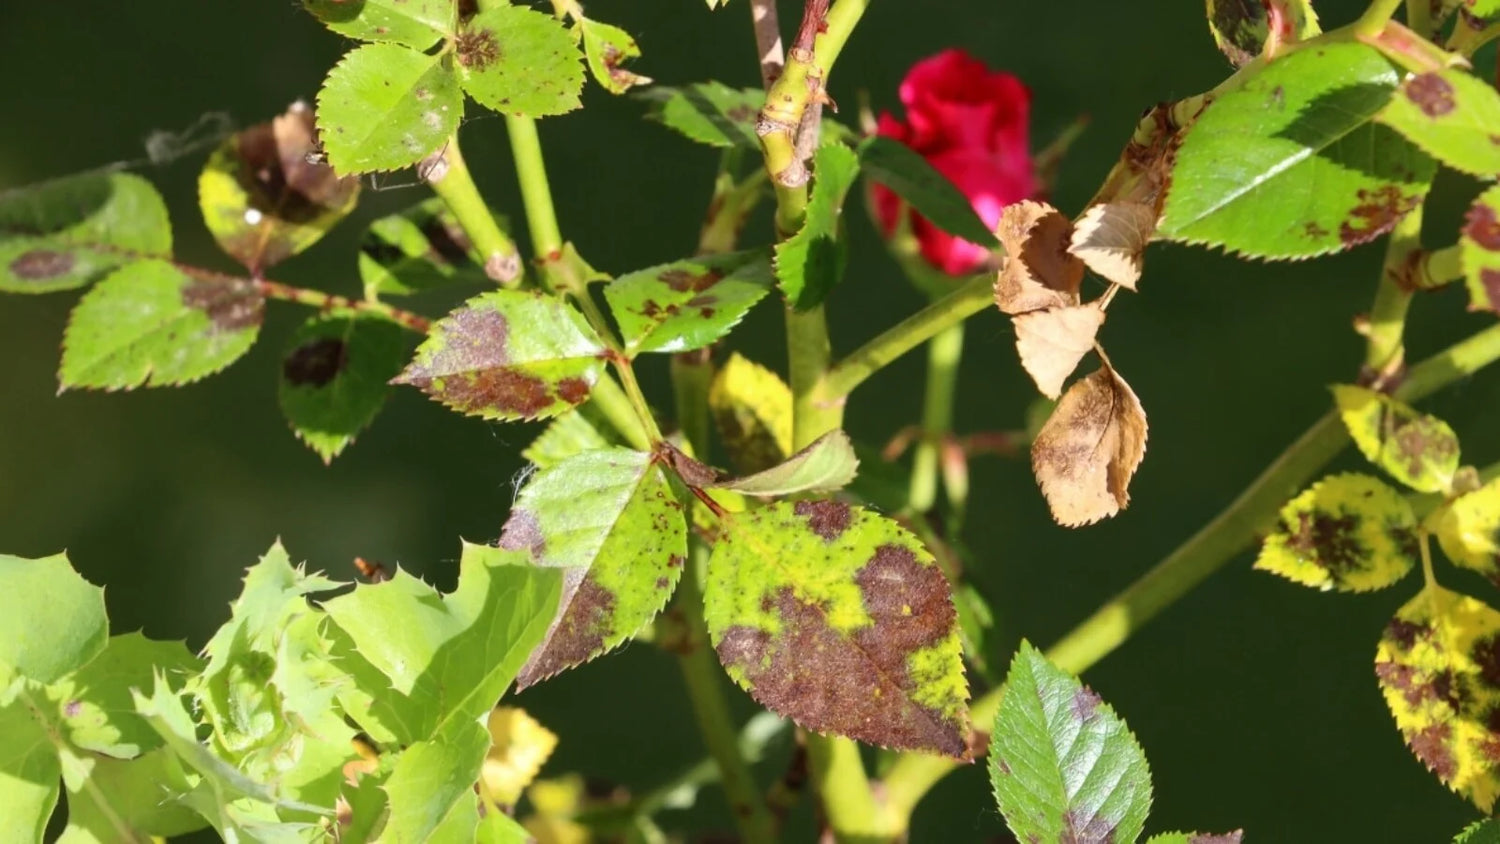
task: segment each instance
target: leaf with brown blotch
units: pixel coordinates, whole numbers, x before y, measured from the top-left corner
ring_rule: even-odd
[[[1128,484],[1144,456],[1148,424],[1141,404],[1129,386],[1106,362],[1098,371],[1074,383],[1064,395],[1032,445],[1032,467],[1055,520],[1065,526],[1082,526],[1116,514],[1129,503]]]
[[[1142,273],[1143,252],[1156,230],[1157,212],[1151,206],[1137,202],[1110,202],[1093,205],[1076,222],[1069,251],[1083,261],[1091,271],[1114,283],[1133,290]]]
[[[1084,270],[1084,263],[1068,251],[1073,230],[1072,222],[1052,206],[1044,203],[1027,200],[1005,207],[996,232],[1008,255],[994,285],[995,302],[1001,311],[1013,315],[1041,309],[1076,305],[1080,302],[1078,293]]]
[[[1096,336],[1105,319],[1105,311],[1096,304],[1051,308],[1013,316],[1017,339],[1017,349],[1023,366],[1032,377],[1041,392],[1049,398],[1056,399],[1060,394],[1064,383],[1087,353],[1094,347]]]

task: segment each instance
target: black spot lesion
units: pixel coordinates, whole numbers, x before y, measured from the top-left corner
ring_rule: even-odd
[[[283,377],[291,386],[320,388],[326,386],[348,368],[348,346],[343,340],[333,337],[320,337],[303,343],[292,350],[283,362]]]
[[[840,537],[848,528],[851,522],[852,514],[850,505],[836,500],[804,500],[796,503],[793,511],[795,515],[806,519],[809,528],[826,542],[832,542]]]
[[[254,284],[246,280],[234,279],[199,279],[190,282],[181,292],[182,305],[206,313],[216,331],[228,332],[248,330],[260,326],[264,311],[264,299]]]
[[[494,32],[488,29],[481,28],[476,30],[468,30],[460,33],[455,40],[456,54],[459,62],[467,69],[477,72],[482,71],[500,59],[501,48]]]
[[[1297,524],[1292,532],[1288,547],[1301,558],[1307,560],[1337,576],[1368,567],[1370,554],[1358,537],[1359,519],[1352,515],[1336,515],[1328,511],[1299,512]]]
[[[24,281],[48,281],[65,275],[73,269],[76,263],[75,257],[71,254],[48,249],[37,248],[27,251],[10,262],[9,267],[11,274]]]

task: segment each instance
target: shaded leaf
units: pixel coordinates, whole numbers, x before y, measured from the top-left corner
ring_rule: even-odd
[[[1466,286],[1470,297],[1469,311],[1489,311],[1500,315],[1500,185],[1486,191],[1477,198],[1468,211],[1459,241],[1460,252]]]
[[[790,389],[775,373],[734,352],[716,374],[709,391],[709,404],[716,426],[732,464],[740,473],[751,474],[770,468],[782,462],[792,451],[793,400]]]
[[[1,832],[9,843],[40,842],[57,802],[61,769],[58,755],[49,738],[43,724],[36,719],[28,706],[24,680],[17,679],[7,688],[0,686],[0,734],[6,738],[0,745],[0,817],[6,822]]]
[[[1367,459],[1407,486],[1423,492],[1440,492],[1448,489],[1458,468],[1460,452],[1458,439],[1448,424],[1433,416],[1420,413],[1411,407],[1388,396],[1367,388],[1347,385],[1336,385],[1332,388],[1341,418],[1358,448]]]
[[[1435,533],[1444,552],[1455,564],[1478,572],[1495,582],[1500,584],[1500,480],[1495,480],[1476,490],[1460,496],[1446,506],[1436,520]]]
[[[145,179],[128,173],[78,175],[0,192],[0,292],[42,293],[79,287],[97,281],[115,269],[141,257],[169,257],[172,247],[172,233],[165,204],[155,188]]]
[[[18,676],[40,684],[50,684],[83,667],[105,650],[109,633],[102,588],[89,584],[72,566],[64,553],[31,560],[0,554],[0,701],[7,686]]]
[[[1151,206],[1137,202],[1110,202],[1093,205],[1077,220],[1068,251],[1081,259],[1089,269],[1107,280],[1133,290],[1142,273],[1143,253],[1156,229],[1157,213]]]
[[[682,352],[704,347],[725,336],[770,289],[774,281],[768,249],[756,250],[686,259],[625,274],[603,288],[628,350],[632,352]]]
[[[1316,589],[1360,592],[1384,588],[1403,578],[1420,559],[1415,517],[1408,501],[1394,489],[1367,475],[1343,474],[1326,477],[1282,506],[1276,527],[1264,541],[1254,567]]]
[[[344,175],[400,169],[413,164],[441,148],[456,129],[463,112],[462,96],[457,80],[440,55],[428,55],[394,44],[366,44],[351,51],[330,71],[317,97],[317,127],[328,161],[335,171]]]
[[[1178,150],[1158,232],[1164,239],[1221,247],[1244,256],[1274,259],[1304,258],[1344,250],[1384,234],[1424,198],[1436,168],[1431,158],[1391,129],[1371,121],[1391,99],[1400,77],[1396,67],[1374,48],[1360,43],[1340,42],[1284,54],[1247,77],[1237,88],[1219,94],[1187,129]]]
[[[1031,311],[1079,304],[1079,291],[1085,268],[1083,261],[1069,251],[1074,230],[1073,223],[1049,204],[1028,200],[1010,204],[1003,210],[997,232],[1006,254],[994,288],[997,306],[1004,313],[1015,315]]]
[[[473,842],[479,819],[473,790],[488,746],[489,735],[478,724],[466,720],[448,733],[442,741],[424,741],[413,744],[400,754],[383,789],[388,794],[389,814],[376,842],[403,844],[407,842]]]
[[[201,664],[181,642],[152,641],[137,632],[111,637],[102,652],[77,671],[48,686],[43,693],[54,709],[55,722],[61,737],[80,750],[126,759],[135,757],[160,746],[161,740],[154,730],[135,714],[130,689],[150,687],[156,670],[181,675],[197,671]]]
[[[847,486],[855,477],[859,464],[853,445],[843,430],[833,430],[819,438],[778,465],[751,475],[715,483],[716,487],[759,497],[773,497],[805,492],[830,492]]]
[[[122,828],[142,840],[151,836],[168,837],[182,835],[207,827],[207,820],[177,799],[192,788],[181,765],[167,749],[161,748],[129,760],[100,757],[89,757],[86,782],[69,783],[68,824],[56,844],[111,844],[125,840]],[[121,687],[120,691],[128,698],[128,689]]]
[[[1022,364],[1041,392],[1049,398],[1056,399],[1061,393],[1063,384],[1086,355],[1094,348],[1097,334],[1104,322],[1107,313],[1096,303],[1084,305],[1056,307],[1019,314],[1013,317],[1017,340],[1017,350]]]
[[[1241,67],[1262,54],[1263,48],[1271,33],[1272,20],[1269,5],[1276,8],[1275,24],[1279,24],[1276,36],[1282,42],[1306,40],[1320,33],[1318,17],[1309,0],[1253,0],[1209,0],[1207,6],[1209,26],[1217,45],[1234,66]]]
[[[1500,96],[1489,84],[1458,68],[1445,68],[1411,75],[1402,82],[1396,94],[1378,117],[1381,122],[1393,128],[1434,157],[1453,168],[1492,180],[1500,171],[1500,144],[1496,143],[1496,129],[1500,127]]]
[[[622,94],[637,85],[649,84],[652,80],[623,68],[625,63],[642,55],[633,37],[618,27],[584,18],[578,20],[578,26],[582,31],[583,45],[588,66],[598,83],[614,94]]]
[[[937,228],[971,242],[988,247],[999,245],[996,236],[976,213],[968,197],[919,154],[901,142],[883,136],[872,136],[861,142],[858,148],[859,163],[870,180],[883,185],[898,195]]]
[[[591,403],[586,404],[557,416],[531,444],[521,452],[523,458],[540,468],[548,468],[580,453],[622,445],[614,429]]]
[[[1491,818],[1474,822],[1459,833],[1453,840],[1453,844],[1500,844],[1500,820]]]
[[[318,147],[314,136],[314,115],[305,103],[296,102],[283,115],[230,136],[210,156],[198,179],[199,205],[206,225],[222,249],[254,274],[310,247],[355,207],[360,187],[357,178],[336,178],[331,167],[308,158]]]
[[[1018,841],[1132,842],[1140,835],[1153,798],[1150,775],[1144,752],[1122,719],[1094,692],[1051,662],[1028,643],[1023,642],[1011,665],[991,735],[989,767],[990,779],[999,808]]]
[[[762,90],[753,88],[735,89],[716,81],[676,87],[655,86],[637,95],[652,105],[648,115],[693,141],[716,147],[742,147],[759,150],[759,140],[755,132],[755,123],[766,93]]]
[[[1032,467],[1054,518],[1064,526],[1082,526],[1114,515],[1129,504],[1128,484],[1144,456],[1148,424],[1142,406],[1130,387],[1106,362],[1098,371],[1074,383],[1063,396],[1031,446]]]
[[[814,178],[804,224],[798,232],[775,246],[775,272],[778,283],[789,305],[797,310],[806,310],[821,304],[842,279],[847,262],[847,245],[842,236],[841,220],[845,198],[859,171],[860,161],[853,151],[840,144],[825,144],[814,155]]]
[[[705,617],[718,657],[732,678],[762,704],[812,730],[843,735],[868,743],[964,758],[968,755],[967,686],[963,673],[956,617],[947,580],[918,540],[891,520],[838,501],[806,501],[777,503],[724,517],[705,580]]]
[[[1480,601],[1429,584],[1399,610],[1382,633],[1375,658],[1375,670],[1383,695],[1405,740],[1416,757],[1448,787],[1472,802],[1483,812],[1489,813],[1500,790],[1495,748],[1500,741],[1500,734],[1493,730],[1491,714],[1500,704],[1500,691],[1494,678],[1500,677],[1500,614]]]
[[[497,290],[479,295],[435,324],[409,364],[391,383],[415,386],[453,410],[489,419],[512,420],[550,417],[584,401],[603,371],[605,347],[583,317],[562,299],[537,292]]]
[[[504,114],[536,118],[564,113],[579,108],[584,75],[580,52],[574,39],[561,22],[549,15],[521,6],[502,4],[487,7],[464,23],[455,41],[456,71],[464,90],[480,104]]]
[[[400,212],[372,221],[359,243],[359,269],[366,296],[402,295],[450,284],[492,282],[483,270],[484,260],[442,198],[432,197]],[[496,216],[502,229],[507,228],[503,216]]]
[[[500,548],[524,555],[532,566],[562,569],[562,595],[555,618],[545,639],[518,674],[518,687],[524,688],[610,651],[632,637],[662,609],[680,577],[688,549],[684,514],[653,455],[621,448],[584,452],[537,473],[519,494],[499,541]]]
[[[278,388],[279,406],[298,437],[310,446],[327,463],[340,453],[376,417],[390,390],[388,382],[400,372],[406,355],[402,327],[376,315],[347,313],[315,317],[302,325],[294,335],[282,362]]]
[[[502,706],[491,710],[486,723],[491,743],[483,763],[480,778],[481,794],[503,806],[511,806],[517,803],[523,791],[535,778],[558,744],[558,736],[543,726],[522,709]]]
[[[367,41],[390,42],[422,50],[429,48],[450,31],[454,13],[453,0],[306,0],[301,0],[303,7],[326,25],[330,30],[349,37]]]

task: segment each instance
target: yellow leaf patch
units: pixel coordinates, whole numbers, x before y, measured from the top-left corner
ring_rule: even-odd
[[[1457,565],[1477,571],[1493,581],[1500,583],[1500,480],[1495,480],[1477,490],[1461,496],[1448,505],[1437,520],[1436,531],[1439,542],[1445,554]]]
[[[1421,492],[1441,492],[1449,489],[1459,463],[1459,443],[1452,429],[1440,419],[1418,412],[1410,406],[1370,389],[1347,385],[1336,385],[1332,388],[1342,420],[1362,454],[1401,483]]]
[[[1254,567],[1317,589],[1359,592],[1385,588],[1406,575],[1420,558],[1415,516],[1408,502],[1395,490],[1373,477],[1355,474],[1329,476],[1290,500],[1282,509],[1276,529],[1266,538]]]

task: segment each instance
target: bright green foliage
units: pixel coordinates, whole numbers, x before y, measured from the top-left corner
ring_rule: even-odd
[[[278,394],[281,409],[296,434],[328,463],[337,455],[374,419],[390,390],[388,381],[399,373],[406,355],[403,328],[381,317],[365,314],[346,313],[315,317],[302,325],[293,337],[281,366]]]
[[[1477,600],[1429,584],[1399,610],[1383,631],[1375,659],[1375,670],[1386,701],[1405,740],[1417,758],[1447,786],[1474,803],[1482,812],[1489,813],[1500,793],[1500,766],[1491,750],[1500,740],[1490,715],[1500,703],[1500,650],[1494,646],[1500,635],[1500,613]]]
[[[0,734],[6,738],[0,746],[0,818],[7,819],[0,827],[0,841],[4,844],[26,844],[42,840],[42,833],[57,801],[61,770],[57,752],[51,744],[44,725],[31,713],[26,680],[17,678],[8,688],[0,688]]]
[[[0,691],[18,676],[37,683],[50,684],[85,666],[107,648],[108,626],[102,589],[86,582],[71,566],[65,554],[32,560],[0,554]]]
[[[888,188],[899,196],[936,227],[972,242],[991,247],[1000,245],[996,236],[978,216],[969,200],[955,185],[912,149],[892,139],[876,136],[864,140],[858,148],[859,160],[867,178]]]
[[[90,290],[73,310],[65,334],[59,380],[63,388],[129,389],[140,386],[172,386],[192,382],[221,370],[248,351],[258,336],[265,302],[254,285],[247,281],[215,277],[193,278],[166,261],[152,259],[133,263],[121,268]]]
[[[650,79],[636,74],[623,68],[623,64],[642,55],[633,37],[618,27],[585,18],[577,22],[582,32],[583,44],[588,66],[598,83],[614,94],[622,94],[634,86],[649,83]]]
[[[211,155],[199,177],[199,203],[205,223],[223,250],[255,274],[311,246],[355,207],[360,187],[357,178],[338,179],[327,165],[308,161],[315,149],[313,112],[303,103],[296,103],[282,116],[232,135]]]
[[[352,593],[329,600],[324,607],[353,647],[337,651],[343,660],[367,662],[381,677],[373,677],[351,664],[359,688],[340,698],[366,729],[383,730],[405,743],[462,732],[498,700],[546,632],[557,605],[562,582],[557,573],[520,565],[507,565],[507,553],[465,543],[457,589],[445,596],[400,569],[389,582],[358,586]]]
[[[1282,509],[1276,527],[1264,542],[1254,567],[1318,589],[1360,592],[1383,588],[1404,577],[1418,561],[1420,555],[1415,516],[1409,503],[1400,493],[1372,477],[1358,474],[1343,474],[1326,477],[1288,502]]]
[[[855,153],[841,144],[828,144],[819,148],[814,157],[814,179],[804,225],[795,235],[778,243],[775,248],[775,272],[778,283],[789,305],[798,310],[806,310],[821,304],[842,279],[847,261],[847,242],[843,239],[841,222],[844,200],[859,171],[860,162]]]
[[[1271,34],[1267,5],[1263,0],[1207,0],[1208,23],[1217,46],[1236,67],[1242,66],[1263,53],[1263,47]],[[1285,18],[1284,31],[1277,33],[1280,40],[1304,40],[1318,34],[1320,30],[1317,15],[1309,0],[1272,0]]]
[[[528,831],[512,818],[500,812],[491,811],[480,820],[475,839],[476,844],[527,844],[534,840]]]
[[[1371,121],[1390,101],[1400,79],[1396,68],[1373,47],[1344,41],[1288,53],[1264,65],[1235,88],[1217,96],[1188,129],[1178,150],[1158,235],[1170,240],[1221,247],[1247,256],[1276,259],[1305,258],[1345,249],[1380,237],[1425,197],[1436,166],[1426,154],[1389,128]]]
[[[693,258],[625,274],[605,287],[605,296],[620,327],[628,352],[679,352],[702,348],[725,336],[770,289],[774,282],[768,248]]]
[[[1239,844],[1242,840],[1242,831],[1237,831],[1225,834],[1169,832],[1155,835],[1146,840],[1146,844]]]
[[[97,756],[74,757],[77,762],[64,768],[65,783],[68,789],[68,824],[56,844],[112,844],[127,839],[122,833],[122,827],[141,841],[150,836],[178,836],[204,828],[207,824],[203,817],[173,797],[188,792],[191,787],[178,759],[166,749],[158,749],[129,760]],[[87,777],[73,782],[69,774],[70,768],[80,770]]]
[[[1500,96],[1489,84],[1458,68],[1446,68],[1413,75],[1404,81],[1377,119],[1397,130],[1428,153],[1450,167],[1486,178],[1495,178],[1500,172],[1500,145],[1495,144],[1495,129],[1500,126]]]
[[[367,41],[391,42],[422,50],[429,48],[450,31],[454,16],[454,0],[360,0],[354,3],[347,0],[302,0],[303,6],[333,31],[349,37]]]
[[[317,122],[321,142],[333,169],[341,175],[400,169],[413,164],[441,148],[456,129],[463,112],[462,94],[455,75],[445,66],[443,56],[429,56],[395,44],[366,44],[350,52],[332,69],[318,95]]]
[[[534,118],[564,113],[580,107],[579,96],[584,80],[581,56],[573,37],[559,21],[549,15],[520,6],[498,4],[487,7],[464,24],[455,41],[457,75],[465,91],[482,105],[505,114]]]
[[[687,554],[687,534],[682,505],[676,500],[663,472],[651,454],[620,448],[584,452],[537,473],[519,494],[498,544],[502,549],[524,555],[531,566],[562,569],[563,585],[558,615],[541,647],[533,654],[517,679],[523,688],[612,650],[637,633],[662,609],[679,580]]]
[[[488,733],[475,722],[455,724],[442,741],[427,741],[415,743],[402,752],[383,788],[389,796],[389,816],[377,842],[400,844],[407,842],[474,842],[479,816],[473,788],[490,743]]]
[[[35,186],[0,193],[0,292],[41,293],[78,287],[97,281],[113,270],[139,257],[169,257],[172,245],[170,224],[164,202],[149,182],[130,173],[76,175]]]
[[[409,366],[391,383],[412,385],[456,411],[489,419],[510,420],[548,418],[584,401],[603,371],[605,346],[579,313],[559,297],[533,292],[499,290],[479,295],[434,325]]]
[[[724,516],[705,580],[705,618],[717,655],[731,677],[764,706],[812,730],[848,736],[871,744],[967,757],[967,684],[964,677],[956,619],[947,580],[921,542],[891,520],[840,501],[783,502]]]
[[[1486,191],[1477,198],[1469,209],[1459,242],[1465,281],[1470,297],[1469,310],[1500,313],[1500,185]]]
[[[554,419],[548,426],[521,454],[524,458],[539,468],[545,469],[584,452],[607,448],[620,444],[615,438],[614,430],[591,404],[584,404],[578,408],[564,413]]]
[[[715,484],[719,488],[728,489],[752,496],[769,497],[783,496],[806,492],[831,492],[847,486],[855,477],[859,464],[853,445],[843,430],[834,430],[822,436],[780,464],[751,475]]]
[[[130,688],[150,688],[155,671],[184,676],[199,669],[200,663],[181,642],[152,641],[135,632],[111,637],[103,652],[77,671],[46,687],[43,692],[48,705],[57,711],[49,714],[60,734],[75,749],[128,760],[160,746],[162,741],[151,727],[134,714]]]
[[[1123,720],[1094,692],[1051,663],[1028,643],[1023,642],[1010,668],[1003,697],[991,735],[989,773],[997,804],[1018,841],[1134,842],[1140,834],[1151,806],[1152,790],[1149,769],[1143,751]]]
[[[1453,844],[1500,844],[1500,821],[1492,818],[1475,822],[1464,829],[1453,839]]]
[[[793,401],[790,389],[776,374],[734,352],[715,376],[709,392],[710,410],[732,464],[743,474],[756,473],[779,464],[792,452]]]
[[[715,80],[676,88],[656,85],[639,95],[653,104],[650,116],[693,141],[717,147],[742,147],[753,150],[759,150],[759,140],[755,132],[755,121],[765,97],[764,92],[755,88],[733,89]]]
[[[483,270],[483,258],[441,198],[431,197],[399,213],[380,218],[371,223],[360,242],[359,261],[360,276],[367,296],[403,295],[435,287],[453,284],[491,282]],[[505,228],[504,217],[497,217],[501,227]]]
[[[1433,416],[1419,413],[1411,407],[1388,396],[1366,388],[1347,385],[1335,385],[1332,389],[1343,422],[1363,455],[1403,484],[1422,492],[1440,492],[1448,489],[1458,468],[1460,452],[1458,439],[1448,424]]]
[[[1500,480],[1495,480],[1477,490],[1462,495],[1442,509],[1436,519],[1435,533],[1444,552],[1455,564],[1478,572],[1500,584]]]

